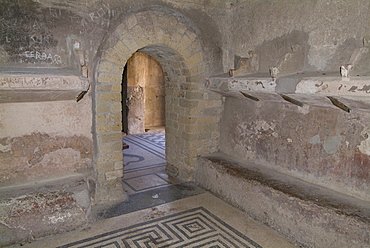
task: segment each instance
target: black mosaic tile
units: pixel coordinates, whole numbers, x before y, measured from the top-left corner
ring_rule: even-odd
[[[153,220],[141,223],[99,235],[61,246],[58,248],[81,247],[89,247],[130,248],[145,247],[149,248],[153,247],[194,247],[233,248],[250,247],[261,248],[261,246],[232,227],[203,207],[199,207]]]

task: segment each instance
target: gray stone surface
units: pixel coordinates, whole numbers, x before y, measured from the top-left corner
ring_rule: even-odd
[[[196,183],[236,206],[254,218],[272,227],[304,247],[367,247],[370,241],[367,231],[370,227],[370,209],[367,201],[358,201],[348,196],[313,185],[301,180],[278,173],[252,162],[236,160],[224,154],[212,154],[198,159],[196,170]]]

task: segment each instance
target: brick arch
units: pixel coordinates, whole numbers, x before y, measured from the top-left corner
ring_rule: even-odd
[[[107,36],[100,52],[101,56],[96,65],[93,91],[94,97],[94,118],[95,164],[97,183],[95,198],[96,203],[121,200],[124,195],[120,179],[123,175],[121,143],[121,86],[123,69],[128,59],[137,51],[149,54],[161,64],[165,76],[166,90],[166,146],[167,170],[171,173],[186,180],[192,180],[194,175],[194,163],[198,155],[209,150],[215,146],[215,129],[218,124],[218,117],[205,115],[204,112],[220,103],[214,99],[209,99],[208,94],[204,92],[205,64],[199,32],[190,25],[184,17],[169,11],[146,9],[124,17],[120,24]],[[213,124],[215,128],[209,128]]]

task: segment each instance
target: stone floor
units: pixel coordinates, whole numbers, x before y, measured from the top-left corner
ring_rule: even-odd
[[[165,172],[165,158],[164,151],[165,147],[164,130],[157,129],[143,134],[124,136],[124,142],[128,144],[129,148],[124,150],[125,157],[124,162],[125,175],[123,179],[124,186],[129,195],[129,200],[104,211],[98,215],[98,221],[83,229],[42,239],[28,244],[20,244],[24,247],[104,247],[108,248],[135,247],[269,247],[273,248],[296,247],[285,238],[266,226],[248,217],[242,212],[203,190],[190,183],[185,183],[170,177]]]

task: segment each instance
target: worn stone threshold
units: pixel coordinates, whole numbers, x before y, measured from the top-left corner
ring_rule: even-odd
[[[295,178],[250,162],[242,162],[222,153],[217,153],[211,155],[203,156],[203,158],[211,161],[213,165],[216,165],[218,170],[222,173],[228,174],[236,178],[241,178],[245,180],[254,181],[290,196],[332,210],[341,215],[350,216],[364,222],[370,223],[370,206],[369,202],[359,199],[316,185],[309,183],[297,178]]]

